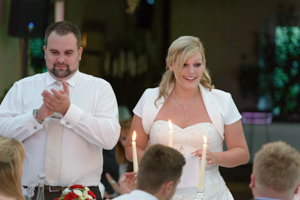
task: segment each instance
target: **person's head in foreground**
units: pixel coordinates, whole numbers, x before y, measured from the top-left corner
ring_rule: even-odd
[[[145,153],[141,160],[138,173],[136,189],[145,191],[155,196],[160,200],[170,200],[173,196],[175,192],[180,179],[182,173],[182,169],[185,164],[185,159],[181,153],[174,149],[169,147],[157,144],[150,147]]]
[[[23,172],[23,165],[22,165],[25,155],[25,151],[22,143],[17,140],[13,138],[8,138],[0,135],[0,198],[7,199],[15,199],[19,200],[24,199],[22,192],[21,180]]]
[[[293,200],[294,194],[298,192],[300,179],[300,156],[299,152],[289,145],[281,141],[277,141],[279,142],[274,142],[263,145],[262,149],[257,152],[254,159],[253,164],[253,171],[251,177],[250,187],[252,191],[254,198],[262,198],[260,197],[269,198],[279,199],[286,200]]]

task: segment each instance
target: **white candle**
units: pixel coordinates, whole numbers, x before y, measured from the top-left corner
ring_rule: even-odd
[[[134,131],[132,138],[132,144],[133,160],[133,166],[134,172],[138,172],[138,164],[137,155],[136,144],[135,139],[136,141],[136,132]]]
[[[206,151],[207,147],[206,140],[206,136],[204,136],[204,142],[203,146],[202,153],[201,165],[199,178],[198,189],[204,189],[204,181],[205,173],[206,157]]]
[[[170,127],[169,134],[169,145],[167,146],[172,147],[173,145],[173,135],[172,124],[170,120],[169,121],[169,129]]]

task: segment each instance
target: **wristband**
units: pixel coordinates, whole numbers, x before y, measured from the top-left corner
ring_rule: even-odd
[[[40,124],[42,124],[44,120],[39,120],[37,116],[38,109],[33,109],[33,115],[36,121]]]

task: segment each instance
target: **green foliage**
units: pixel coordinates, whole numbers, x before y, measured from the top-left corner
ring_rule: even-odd
[[[299,86],[300,84],[300,73],[298,72],[300,59],[300,47],[299,49],[300,41],[300,28],[291,26],[287,27],[282,27],[278,26],[276,29],[276,36],[275,40],[276,48],[275,46],[277,68],[275,68],[274,85],[276,91],[274,95],[275,105],[276,106],[280,107],[280,111],[284,114],[289,114],[295,112],[300,112],[300,102],[299,104],[300,96]]]
[[[28,67],[31,69],[29,73],[29,75],[32,75],[38,73],[42,73],[46,71],[46,67],[44,59],[44,54],[43,47],[45,44],[44,39],[42,38],[34,38],[36,39],[31,39],[29,40],[28,57],[30,61],[30,63]]]
[[[261,41],[262,46],[260,54],[260,59],[259,66],[261,67],[260,78],[260,84],[259,91],[260,95],[269,95],[273,100],[273,113],[283,119],[288,119],[295,115],[297,119],[299,119],[300,107],[300,75],[299,71],[300,55],[300,28],[293,25],[297,18],[293,13],[293,8],[285,12],[282,6],[281,9],[277,16],[275,35],[275,41],[270,35],[266,34],[262,36]]]

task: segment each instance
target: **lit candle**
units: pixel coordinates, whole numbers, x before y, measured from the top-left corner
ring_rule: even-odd
[[[204,179],[205,173],[206,157],[206,148],[207,150],[206,136],[204,136],[204,142],[203,146],[202,153],[201,165],[199,178],[198,189],[204,189]]]
[[[132,144],[133,160],[133,164],[134,172],[138,172],[138,164],[137,155],[136,144],[135,139],[136,141],[136,133],[134,130],[132,138]]]
[[[173,135],[172,124],[170,120],[169,121],[169,129],[170,127],[169,134],[169,145],[167,146],[172,147],[173,145]]]

